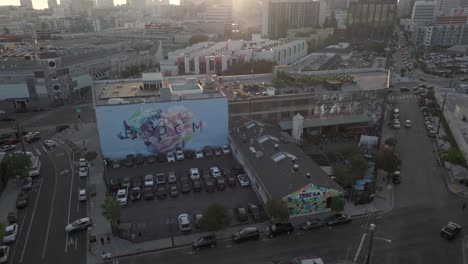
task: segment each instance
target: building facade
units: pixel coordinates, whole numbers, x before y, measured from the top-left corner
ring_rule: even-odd
[[[20,4],[22,7],[29,8],[33,8],[32,0],[20,0]]]
[[[350,41],[365,42],[370,40],[375,41],[386,41],[392,37],[393,30],[396,17],[397,5],[397,0],[358,0],[349,3],[347,23],[347,36]]]
[[[414,5],[413,11],[411,17],[411,24],[410,29],[413,30],[417,28],[415,27],[422,26],[427,26],[432,24],[436,15],[436,10],[437,4],[436,2],[416,1]]]
[[[311,27],[316,28],[319,24],[320,1],[311,0],[268,0],[262,2],[262,36],[274,39],[286,37],[288,29],[296,29],[306,27]]]
[[[232,5],[215,5],[213,6],[209,6],[205,8],[203,16],[204,16],[204,21],[207,22],[211,22],[220,23],[224,24],[225,29],[224,36],[230,36],[230,35],[232,31],[232,21],[233,23],[232,14]]]

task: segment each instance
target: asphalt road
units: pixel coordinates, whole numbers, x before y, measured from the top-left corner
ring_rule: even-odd
[[[69,235],[65,231],[65,225],[77,219],[87,216],[87,203],[78,203],[78,188],[86,186],[86,179],[79,179],[74,164],[79,158],[77,149],[63,140],[58,139],[59,146],[50,150],[43,146],[43,140],[55,137],[55,131],[41,131],[41,141],[25,145],[27,150],[40,157],[41,163],[41,174],[34,179],[34,187],[31,193],[28,207],[19,212],[19,219],[20,231],[18,239],[13,245],[9,263],[48,263],[72,263],[81,264],[86,263],[87,238],[85,232]],[[45,116],[42,112],[39,121],[42,125],[56,124],[52,121],[60,122],[70,117],[70,111],[54,111]],[[27,131],[28,126],[24,126]]]

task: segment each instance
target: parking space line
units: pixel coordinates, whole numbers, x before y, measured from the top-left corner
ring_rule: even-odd
[[[37,155],[41,155],[41,151],[40,153],[39,149],[35,148],[35,153],[36,151]]]

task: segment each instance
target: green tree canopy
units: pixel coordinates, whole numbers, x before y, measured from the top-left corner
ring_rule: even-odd
[[[117,197],[115,197],[111,195],[107,195],[104,202],[101,206],[102,210],[102,215],[112,224],[118,224],[120,220],[120,206],[116,198]]]
[[[384,143],[389,146],[393,146],[392,147],[397,145],[397,139],[393,137],[390,137],[386,139]]]
[[[364,177],[367,171],[368,166],[367,162],[363,156],[360,148],[356,145],[350,144],[343,146],[340,152],[341,155],[344,160],[343,162],[334,164],[332,167],[334,173],[336,177],[336,181],[343,187],[350,187],[354,185],[355,181]]]
[[[229,217],[226,208],[222,205],[218,203],[213,203],[207,207],[204,211],[203,214],[203,218],[201,224],[202,229],[206,231],[218,231],[223,229],[229,226]]]
[[[344,198],[341,196],[336,196],[338,197],[333,197],[331,200],[331,206],[330,206],[332,211],[336,212],[340,212],[344,210],[345,202]]]
[[[190,45],[193,45],[197,43],[204,42],[208,41],[209,37],[205,35],[192,35],[194,36],[190,37],[189,42]]]
[[[398,156],[391,150],[382,150],[384,151],[379,151],[374,157],[376,163],[376,167],[379,169],[386,171],[389,175],[394,172],[397,168],[400,162],[400,160]]]
[[[14,153],[9,155],[5,158],[5,159],[3,163],[3,170],[5,176],[6,174],[7,178],[10,178],[17,177],[23,178],[28,176],[29,167],[30,163],[30,160],[28,156],[22,153]]]
[[[276,221],[283,222],[288,221],[289,219],[289,211],[285,203],[281,200],[272,200],[268,201],[265,208],[267,213],[271,219]]]
[[[466,162],[464,157],[460,150],[456,149],[458,148],[451,147],[447,150],[445,150],[441,153],[442,155],[441,156],[443,160],[453,164],[462,166],[466,167]]]

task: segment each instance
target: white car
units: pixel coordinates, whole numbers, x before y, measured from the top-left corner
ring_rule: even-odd
[[[176,158],[175,160],[175,156],[173,152],[169,152],[165,155],[167,156],[167,161],[170,162],[175,162]]]
[[[79,191],[78,200],[81,201],[86,201],[87,199],[87,193],[86,189],[80,189]]]
[[[88,175],[88,168],[86,167],[80,167],[79,170],[79,177],[87,177]]]
[[[154,176],[151,174],[149,174],[145,176],[144,185],[146,187],[150,187],[154,186]]]
[[[195,148],[195,157],[198,159],[200,159],[204,157],[203,153],[201,149],[197,148],[196,150]]]
[[[0,151],[3,152],[7,152],[15,149],[16,147],[16,145],[4,145],[0,147]]]
[[[90,226],[92,226],[92,221],[90,218],[86,217],[77,220],[72,223],[67,225],[65,228],[65,229],[66,232],[70,232],[82,230],[87,228]]]
[[[79,167],[88,167],[88,162],[85,160],[87,159],[81,158],[79,160]]]
[[[45,140],[44,143],[46,146],[50,148],[58,146],[57,145],[57,143],[53,140]]]
[[[217,177],[221,177],[221,173],[219,169],[217,168],[219,167],[211,167],[210,170],[211,175],[216,178]]]
[[[182,214],[178,216],[179,227],[182,232],[191,231],[192,227],[191,226],[190,219],[188,214]]]
[[[3,239],[3,243],[11,243],[15,242],[17,237],[18,231],[18,224],[15,223],[15,224],[10,225],[5,228],[5,231]]]
[[[0,263],[7,263],[8,261],[9,256],[10,252],[10,247],[8,246],[0,246]]]
[[[29,132],[25,134],[24,137],[25,139],[26,137],[26,139],[35,137],[39,135],[39,132]]]
[[[121,206],[123,206],[127,205],[127,195],[128,193],[126,188],[122,188],[118,190],[117,195],[117,200]]]
[[[412,125],[411,121],[410,120],[406,120],[405,122],[405,126],[406,128],[410,128]]]
[[[398,129],[400,129],[400,122],[394,122],[393,124],[393,128]]]
[[[190,171],[190,176],[192,180],[196,180],[200,178],[200,176],[198,168],[191,168]]]
[[[230,154],[230,149],[228,145],[222,145],[221,147],[223,154]]]
[[[177,161],[181,161],[184,160],[184,153],[181,148],[176,148],[176,157]]]
[[[241,186],[244,187],[248,186],[250,185],[250,181],[247,175],[245,174],[241,174],[237,176],[238,179]]]

